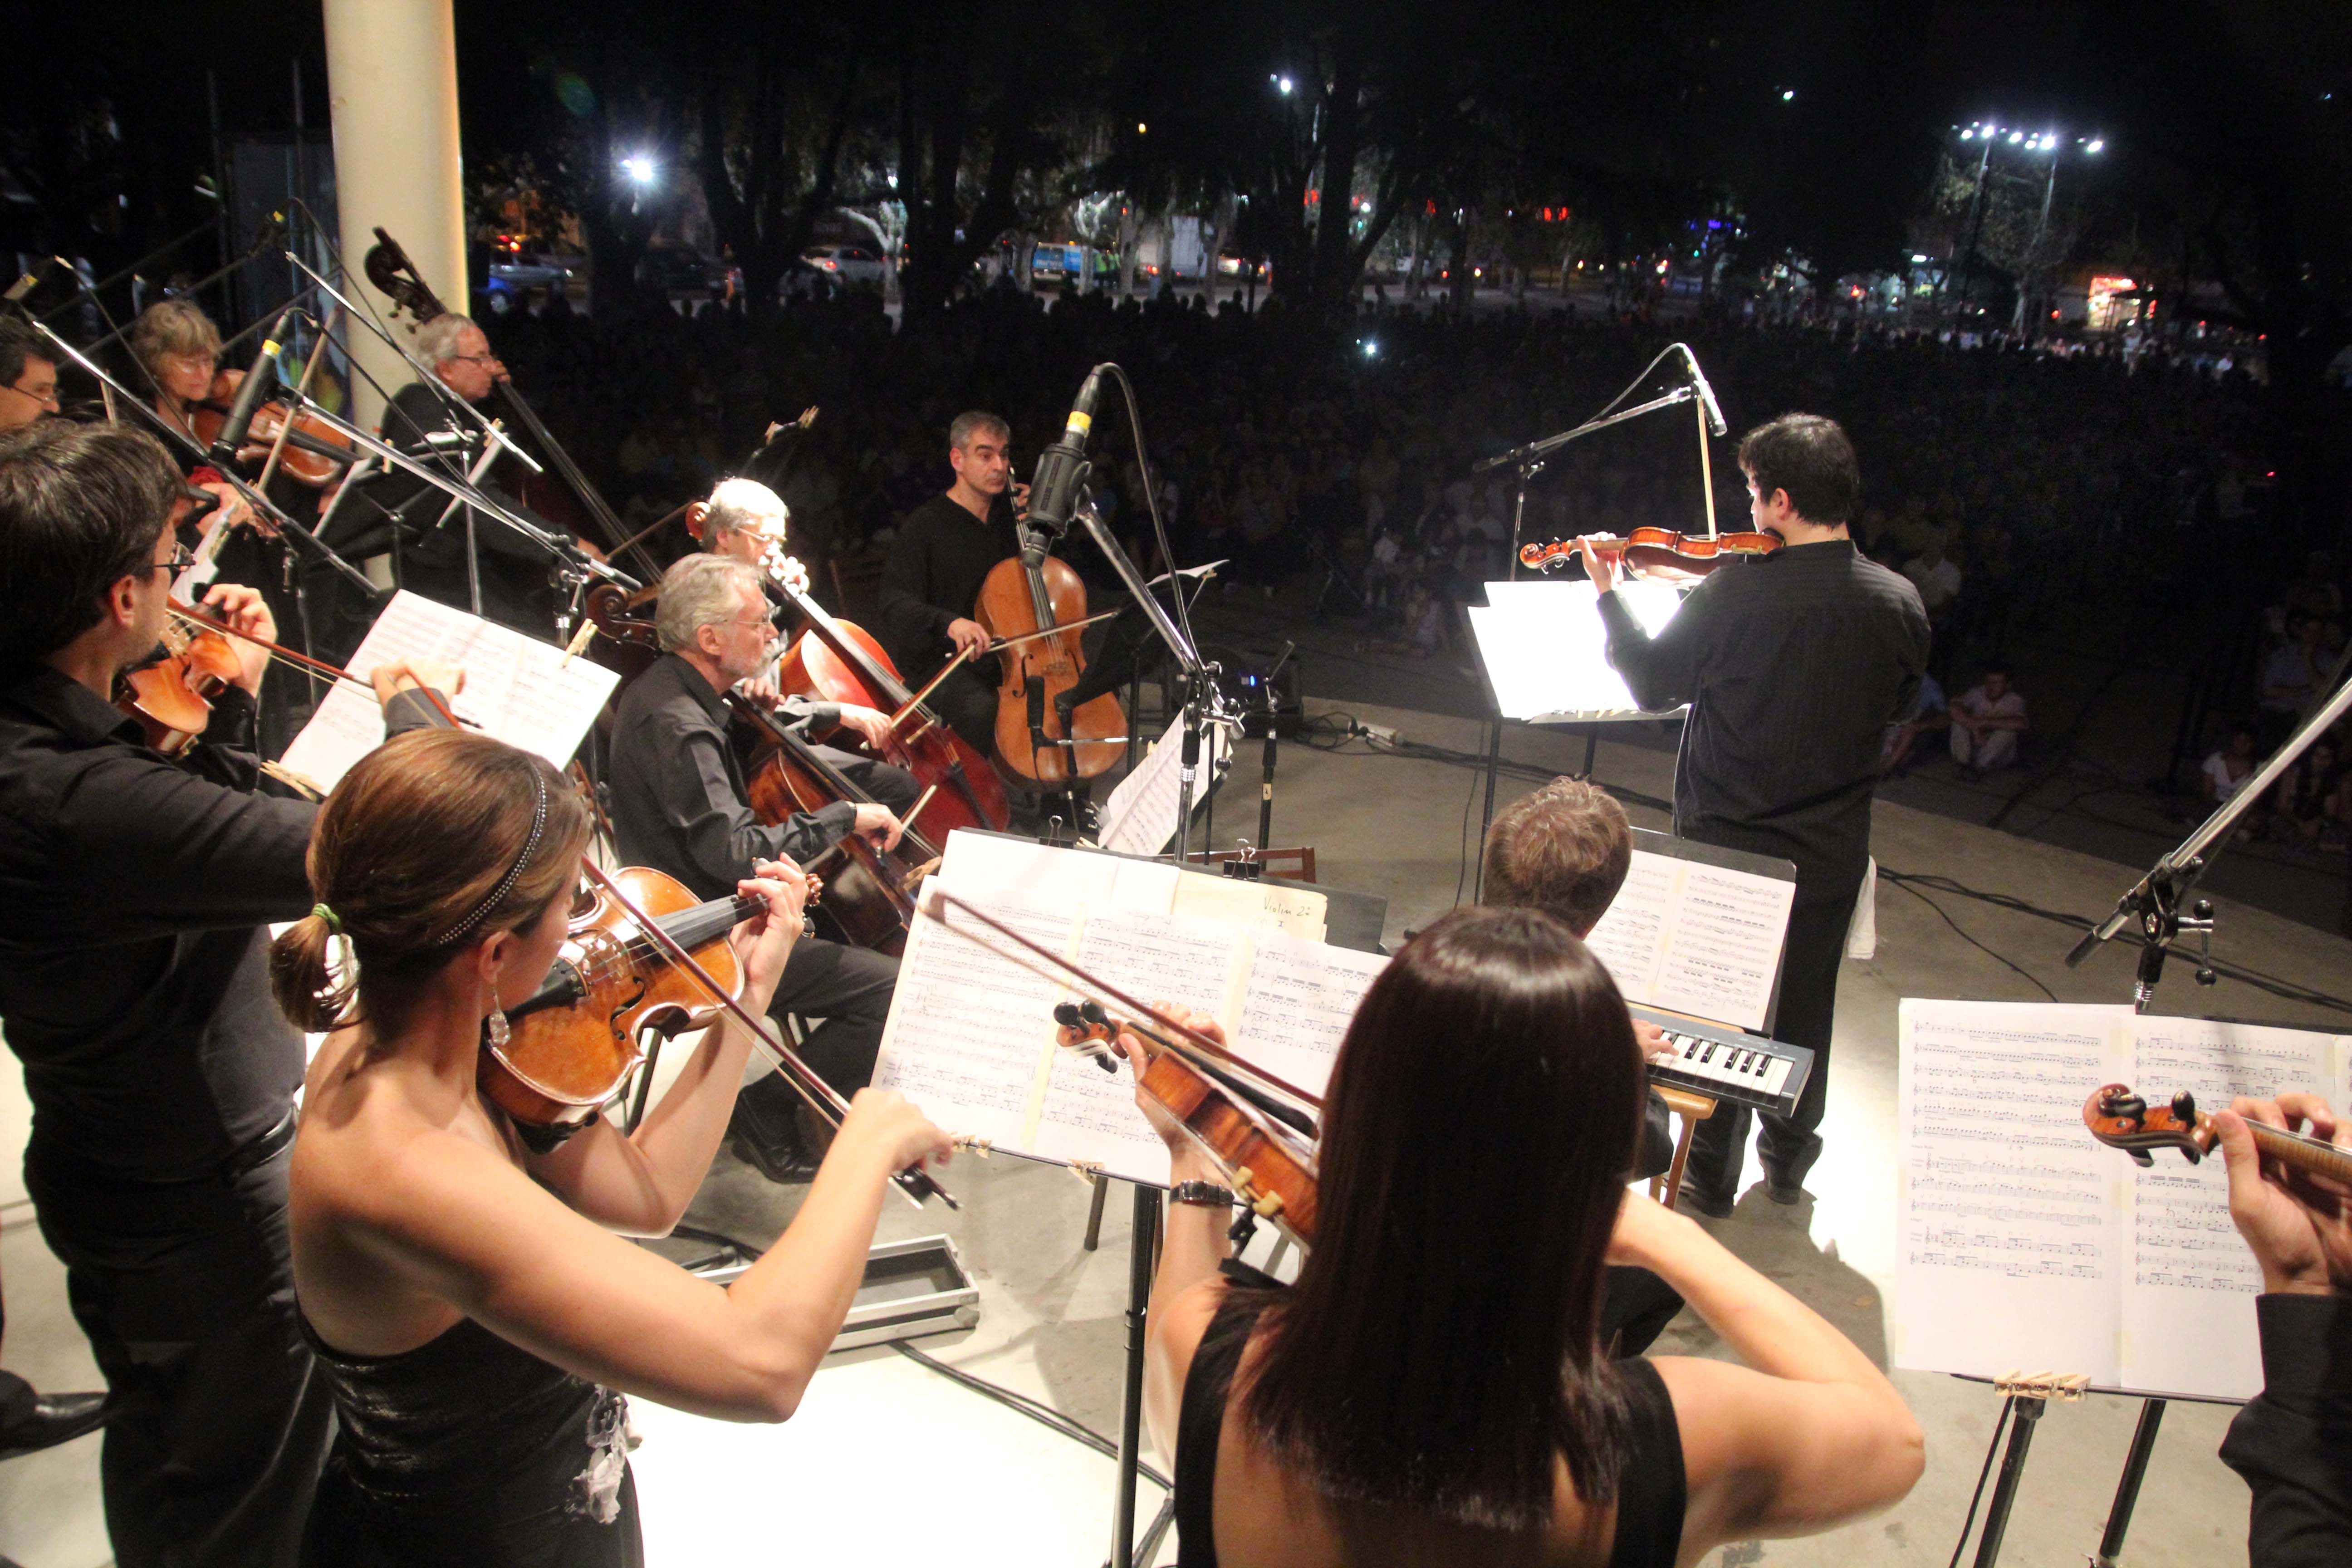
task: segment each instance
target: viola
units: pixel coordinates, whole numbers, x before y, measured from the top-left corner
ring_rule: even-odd
[[[1596,535],[1522,546],[1520,563],[1532,570],[1550,571],[1580,558],[1580,546],[1589,542],[1601,558],[1622,563],[1623,569],[1635,576],[1665,581],[1690,581],[1704,577],[1728,560],[1766,555],[1782,547],[1782,541],[1771,534],[1753,531],[1729,532],[1713,536],[1687,535],[1663,528],[1635,528],[1629,536]]]
[[[713,1022],[713,1010],[694,984],[660,952],[614,897],[592,887],[574,906],[555,963],[535,995],[508,1012],[509,1036],[503,1044],[486,1037],[479,1058],[478,1087],[517,1122],[534,1128],[575,1130],[610,1100],[643,1059],[641,1037],[647,1030],[665,1037]],[[763,900],[746,895],[699,902],[679,883],[658,870],[635,867],[613,874],[636,904],[719,982],[731,989],[740,984],[739,965],[725,938],[734,926],[764,908]]]
[[[877,640],[856,623],[832,616],[807,593],[804,576],[798,584],[772,560],[764,577],[771,595],[801,613],[807,627],[781,662],[776,681],[781,690],[889,712],[909,771],[925,785],[940,790],[929,813],[933,832],[942,835],[958,827],[982,827],[1003,832],[1010,823],[1009,806],[1002,782],[985,758],[907,689],[896,667]]]
[[[1206,1035],[1132,999],[1051,949],[1031,940],[954,894],[941,889],[924,910],[945,923],[944,908],[971,917],[1052,966],[1121,1005],[1126,1016],[1113,1016],[1096,1003],[1065,1004],[1055,1007],[1058,1043],[1101,1058],[1124,1029],[1143,1044],[1148,1064],[1138,1083],[1144,1095],[1162,1107],[1214,1164],[1249,1210],[1237,1230],[1265,1218],[1303,1247],[1313,1242],[1318,1209],[1316,1123],[1309,1112],[1321,1110],[1321,1100],[1248,1063]]]
[[[1021,777],[1048,788],[1098,776],[1123,758],[1127,718],[1116,693],[1106,693],[1067,709],[1056,700],[1076,685],[1085,668],[1079,632],[1069,624],[1087,620],[1086,590],[1076,571],[1058,558],[1045,554],[1033,563],[1020,555],[992,567],[981,589],[972,618],[1008,646],[1003,648],[994,741],[1000,763]]]
[[[583,1126],[619,1088],[642,1058],[636,1040],[643,1028],[670,1034],[712,1022],[721,1011],[741,1026],[773,1060],[783,1079],[821,1116],[837,1128],[848,1107],[774,1032],[734,998],[740,972],[724,938],[734,924],[758,911],[764,900],[741,896],[697,904],[683,887],[658,871],[637,868],[609,875],[583,854],[580,863],[585,882],[555,967],[535,994],[508,1015],[509,1037],[502,1047],[484,1035],[477,1084],[539,1145],[547,1148]],[[895,1173],[893,1181],[916,1203],[935,1195],[952,1209],[961,1205],[919,1164]],[[632,887],[669,911],[652,916],[629,891]]]
[[[171,756],[184,755],[210,725],[213,700],[243,674],[242,660],[222,631],[194,620],[190,606],[170,600],[161,640],[164,655],[153,662],[125,673],[118,681],[116,706],[140,721],[149,747]]]
[[[843,862],[829,881],[824,907],[852,945],[871,948],[893,956],[902,953],[915,911],[915,892],[940,858],[938,847],[908,821],[898,846],[886,851],[855,832],[840,839],[825,858],[839,856]],[[873,805],[873,799],[795,735],[781,718],[731,691],[725,698],[751,753],[745,765],[747,802],[762,823],[779,824],[798,812],[814,812],[838,801]],[[914,811],[922,812],[936,795],[929,791]]]
[[[280,470],[317,489],[330,484],[357,454],[349,439],[326,423],[309,414],[296,415],[280,463]],[[209,448],[222,428],[247,372],[235,367],[217,371],[205,397],[189,408],[189,426],[196,440]],[[266,446],[275,443],[285,425],[289,409],[284,402],[273,399],[257,406],[248,435],[249,443]]]
[[[2182,1090],[2163,1105],[2152,1105],[2123,1084],[2109,1084],[2090,1094],[2082,1112],[2087,1129],[2097,1141],[2126,1151],[2140,1166],[2151,1165],[2153,1150],[2177,1147],[2190,1163],[2196,1163],[2214,1148],[2219,1133],[2210,1115],[2198,1110],[2193,1094]],[[2304,1172],[2324,1175],[2352,1185],[2352,1151],[2249,1119],[2245,1122],[2261,1154]]]

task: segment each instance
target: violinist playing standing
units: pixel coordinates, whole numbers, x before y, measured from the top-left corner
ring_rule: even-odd
[[[948,1137],[895,1092],[858,1093],[789,1229],[747,1273],[723,1288],[621,1237],[667,1234],[704,1180],[752,1047],[732,1017],[702,1033],[677,1079],[629,1133],[598,1119],[543,1153],[477,1088],[484,1041],[505,1034],[505,1011],[534,994],[564,941],[590,817],[562,775],[541,760],[484,736],[446,731],[401,737],[356,764],[326,805],[310,860],[311,912],[279,937],[270,955],[277,996],[300,1028],[333,1029],[309,1073],[304,1121],[293,1151],[291,1241],[302,1322],[342,1420],[303,1542],[304,1563],[360,1568],[432,1563],[604,1568],[644,1562],[627,1445],[626,1393],[721,1420],[787,1420],[837,1334],[861,1279],[887,1184],[905,1165],[948,1155]],[[805,878],[764,857],[725,892],[757,897],[760,908],[729,937],[752,1012],[769,1006],[800,937]],[[329,953],[341,942],[357,957],[357,987],[331,976]]]
[[[310,907],[302,863],[318,807],[264,773],[250,747],[263,652],[240,641],[240,677],[217,697],[204,740],[176,761],[147,748],[140,725],[111,703],[121,674],[152,656],[165,623],[168,586],[185,559],[171,526],[183,479],[158,440],[139,429],[47,420],[0,437],[0,1015],[35,1110],[24,1172],[45,1241],[66,1265],[68,1300],[110,1388],[100,1478],[114,1560],[124,1566],[290,1563],[331,1426],[331,1403],[296,1325],[286,1220],[287,1178],[304,1041],[269,1001],[266,927]],[[436,722],[414,686],[456,687],[453,672],[377,670],[388,730]],[[253,589],[222,584],[205,601],[235,631],[268,639],[276,627]]]

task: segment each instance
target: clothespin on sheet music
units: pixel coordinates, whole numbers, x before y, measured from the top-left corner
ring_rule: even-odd
[[[993,1144],[992,1139],[974,1135],[959,1133],[951,1136],[950,1141],[951,1147],[957,1150],[971,1152],[982,1160],[990,1158],[992,1153]]]
[[[2050,1402],[2074,1402],[2084,1398],[2091,1384],[2086,1374],[2062,1374],[2045,1371],[2029,1373],[2013,1369],[2000,1374],[1994,1380],[1996,1390],[2004,1395],[2040,1399]]]
[[[562,665],[565,666],[584,652],[599,630],[593,619],[583,618],[582,624],[566,647]]]
[[[1107,1180],[1106,1168],[1102,1163],[1088,1161],[1071,1161],[1067,1167],[1075,1176],[1090,1188]]]

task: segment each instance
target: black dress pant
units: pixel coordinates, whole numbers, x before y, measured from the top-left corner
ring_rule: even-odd
[[[810,748],[857,788],[902,818],[920,796],[921,785],[912,773],[898,766],[861,754],[822,744]]]
[[[959,735],[987,757],[996,755],[995,729],[998,707],[997,684],[967,663],[948,675],[926,700],[926,705],[940,716]]]
[[[781,1021],[787,1013],[823,1018],[797,1051],[817,1076],[845,1100],[870,1083],[898,974],[898,960],[884,954],[821,939],[804,938],[794,945],[770,1006],[771,1016]],[[790,1151],[802,1143],[796,1127],[801,1098],[781,1075],[770,1072],[742,1088],[738,1097],[732,1127],[772,1154]]]
[[[122,1567],[292,1564],[333,1428],[332,1397],[299,1331],[290,1265],[287,1203],[291,1142],[249,1170],[170,1183],[133,1183],[31,1150],[25,1172],[45,1239],[67,1266],[69,1304],[107,1380],[110,1403],[100,1457],[103,1502],[116,1563]]]
[[[1783,961],[1773,1037],[1814,1052],[1811,1074],[1790,1118],[1765,1113],[1759,1150],[1769,1173],[1786,1185],[1801,1183],[1821,1149],[1818,1129],[1824,1111],[1838,973],[1860,885],[1861,868],[1817,876],[1801,866]],[[1736,1198],[1744,1151],[1754,1111],[1725,1100],[1696,1131],[1684,1186],[1717,1202]]]

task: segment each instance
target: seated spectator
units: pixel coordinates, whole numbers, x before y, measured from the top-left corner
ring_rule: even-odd
[[[1920,735],[1949,729],[1952,721],[1947,695],[1933,676],[1923,674],[1918,693],[1906,717],[1888,726],[1882,753],[1881,771],[1890,778],[1907,775],[1910,757]]]
[[[2263,1289],[2255,1304],[2265,1387],[2232,1420],[2220,1456],[2252,1489],[2248,1557],[2264,1568],[2312,1568],[2352,1561],[2352,1468],[2346,1466],[2347,1432],[2352,1429],[2352,1186],[2294,1172],[2260,1157],[2248,1121],[2290,1130],[2307,1122],[2306,1135],[2347,1148],[2352,1142],[2324,1098],[2287,1093],[2274,1101],[2241,1099],[2215,1117],[2227,1169],[2231,1218],[2261,1268]]]
[[[1931,622],[1939,621],[1948,612],[1961,590],[1962,575],[1958,565],[1946,555],[1944,540],[1940,531],[1929,532],[1925,550],[1904,567],[1904,574],[1916,586]]]
[[[2296,615],[2287,620],[2287,642],[2273,651],[2264,662],[2260,682],[2263,727],[2258,738],[2264,752],[2274,749],[2293,730],[2300,713],[2315,694],[2326,667],[2319,648],[2325,626],[2317,616]]]
[[[2334,747],[2325,739],[2315,741],[2281,778],[2273,792],[2271,825],[2275,837],[2302,847],[2317,847],[2325,834],[2340,826],[2337,814],[2345,776],[2338,767]]]
[[[2256,737],[2252,726],[2242,723],[2233,727],[2227,745],[2209,754],[2200,766],[2200,784],[2205,802],[2214,808],[2232,797],[2258,766],[2255,750]],[[2267,813],[2265,804],[2257,800],[2240,819],[2239,836],[2249,837],[2263,825],[2258,816]]]
[[[2028,727],[2025,699],[2011,686],[2009,671],[2000,663],[1987,666],[1980,682],[1950,705],[1950,754],[1969,777],[2018,762],[2019,739]]]

